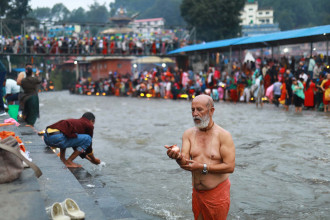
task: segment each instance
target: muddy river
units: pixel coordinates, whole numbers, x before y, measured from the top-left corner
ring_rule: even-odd
[[[164,145],[181,144],[181,137],[185,129],[193,126],[189,101],[122,97],[106,97],[71,95],[68,91],[39,93],[41,117],[35,125],[38,131],[59,120],[69,118],[79,118],[85,111],[92,111],[96,117],[93,143],[95,155],[106,164],[102,167],[93,165],[79,158],[75,162],[79,163],[104,185],[118,201],[122,204],[138,219],[159,219],[178,220],[193,219],[191,208],[191,176],[189,172],[180,169],[176,163],[167,157]],[[231,206],[228,219],[329,219],[330,213],[330,114],[312,111],[304,111],[300,114],[294,113],[294,107],[288,112],[269,104],[264,105],[264,109],[256,109],[254,104],[237,104],[220,102],[215,104],[214,121],[232,134],[236,148],[236,170],[230,177],[231,183]]]

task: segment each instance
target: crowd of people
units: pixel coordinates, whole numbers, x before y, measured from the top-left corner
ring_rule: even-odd
[[[191,70],[184,71],[177,68],[164,70],[159,68],[153,69],[149,71],[136,72],[132,74],[123,75],[116,72],[109,72],[109,78],[100,79],[96,81],[82,78],[77,81],[76,85],[70,91],[75,94],[129,96],[140,97],[174,99],[190,99],[200,94],[205,94],[209,95],[216,101],[221,100],[235,102],[255,102],[257,107],[262,107],[264,102],[269,102],[278,107],[283,104],[285,110],[289,110],[290,105],[295,105],[295,111],[299,112],[303,109],[320,109],[325,111],[330,110],[329,106],[330,72],[329,66],[324,65],[324,57],[318,56],[314,56],[308,59],[301,58],[296,62],[283,57],[278,61],[269,59],[262,61],[260,57],[254,62],[248,62],[241,65],[234,63],[231,73],[223,69],[216,67],[210,67],[196,74]]]
[[[6,53],[20,54],[24,53],[33,54],[39,53],[44,54],[65,54],[88,55],[158,55],[165,54],[170,51],[181,47],[185,45],[185,41],[177,39],[176,37],[165,40],[160,37],[155,37],[152,39],[148,39],[125,36],[109,36],[87,37],[55,37],[33,36],[27,36],[24,38],[20,35],[15,37],[0,37],[0,51]]]

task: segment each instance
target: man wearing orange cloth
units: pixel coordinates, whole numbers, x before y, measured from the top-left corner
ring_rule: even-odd
[[[167,154],[170,158],[175,159],[182,169],[192,172],[192,182],[193,186],[192,201],[192,207],[195,220],[226,220],[230,205],[230,187],[229,174],[234,172],[235,164],[235,147],[230,133],[218,125],[214,123],[212,117],[215,110],[213,101],[211,97],[206,95],[199,95],[193,99],[191,107],[195,127],[190,128],[185,131],[182,138],[182,150],[176,145],[170,146],[164,145],[168,149]]]

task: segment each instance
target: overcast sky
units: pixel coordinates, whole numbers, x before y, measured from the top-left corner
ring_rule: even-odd
[[[92,5],[95,1],[99,3],[101,5],[103,5],[103,2],[109,11],[109,7],[110,2],[114,2],[116,0],[30,0],[30,7],[31,5],[32,9],[36,9],[38,7],[47,7],[52,8],[55,4],[60,3],[61,3],[64,5],[71,11],[80,7],[85,8],[83,9],[88,10],[90,5]]]

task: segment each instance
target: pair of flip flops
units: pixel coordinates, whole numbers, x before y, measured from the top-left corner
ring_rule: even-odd
[[[82,211],[80,209],[76,202],[72,199],[68,198],[63,201],[64,202],[58,203],[60,202],[55,202],[54,204],[49,207],[46,208],[46,211],[52,220],[68,220],[72,219],[77,220],[86,218],[85,217],[85,213]]]

